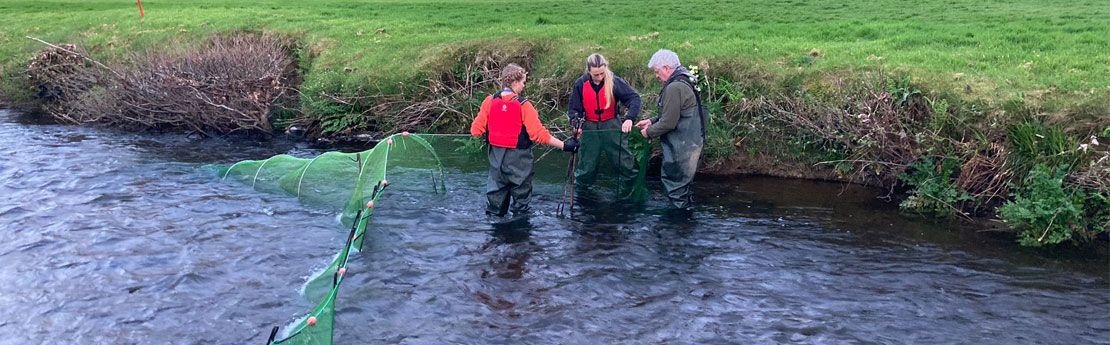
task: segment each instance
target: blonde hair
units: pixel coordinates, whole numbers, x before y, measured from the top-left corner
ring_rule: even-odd
[[[511,88],[511,85],[515,82],[523,80],[527,73],[524,68],[514,63],[510,63],[501,70],[499,81],[503,88]]]
[[[614,80],[612,72],[608,67],[608,62],[601,54],[593,53],[587,59],[587,73],[590,73],[591,68],[605,67],[605,79],[603,85],[605,91],[606,105],[604,109],[607,109],[613,106],[613,86]]]

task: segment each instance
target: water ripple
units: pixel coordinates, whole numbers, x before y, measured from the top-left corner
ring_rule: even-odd
[[[390,190],[376,209],[363,251],[354,257],[337,305],[337,343],[440,344],[700,344],[1109,343],[1110,331],[1105,315],[1110,306],[1106,260],[1052,257],[1015,248],[1011,241],[906,219],[867,190],[805,181],[751,178],[699,181],[697,192],[702,205],[690,215],[666,211],[658,195],[642,209],[631,209],[599,199],[583,199],[574,220],[555,217],[559,179],[538,178],[533,218],[493,225],[482,216],[484,170],[476,166],[456,169],[447,182],[452,191],[439,196],[418,188]],[[344,240],[333,211],[305,206],[289,197],[252,192],[249,187],[220,181],[201,165],[263,158],[284,152],[308,157],[321,151],[285,142],[257,143],[216,139],[197,141],[174,135],[135,135],[106,130],[26,123],[0,109],[0,195],[0,261],[0,309],[11,317],[0,319],[0,343],[214,344],[263,343],[271,325],[284,325],[313,306],[297,295],[306,275],[326,264]],[[397,170],[391,179],[404,179],[405,170]]]

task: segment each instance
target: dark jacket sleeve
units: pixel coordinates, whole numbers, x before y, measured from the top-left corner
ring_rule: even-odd
[[[641,105],[641,99],[639,94],[625,81],[621,78],[614,76],[614,97],[618,99],[627,109],[627,114],[623,117],[627,120],[636,121],[640,113]]]
[[[585,110],[582,104],[582,97],[584,78],[589,76],[585,75],[574,82],[568,107],[568,119],[572,119],[576,116],[584,116]]]

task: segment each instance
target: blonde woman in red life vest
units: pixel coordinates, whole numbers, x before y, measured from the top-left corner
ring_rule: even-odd
[[[589,56],[586,61],[586,73],[574,82],[568,109],[568,116],[573,122],[576,118],[583,120],[581,140],[581,149],[578,154],[578,161],[575,177],[576,182],[587,189],[595,182],[599,164],[604,154],[618,173],[618,195],[623,198],[632,192],[632,187],[637,173],[634,163],[634,158],[628,147],[628,135],[640,112],[641,99],[637,92],[626,82],[613,74],[605,57],[596,53]]]
[[[523,215],[528,212],[532,185],[534,157],[531,147],[536,143],[547,145],[569,152],[576,152],[579,146],[577,139],[571,139],[565,142],[553,137],[540,121],[538,114],[532,103],[521,96],[527,77],[526,70],[515,64],[510,64],[502,69],[499,80],[502,90],[485,98],[476,117],[471,125],[471,134],[476,137],[485,135],[489,144],[488,156],[490,167],[487,185],[487,214],[502,217],[511,209],[514,216]]]

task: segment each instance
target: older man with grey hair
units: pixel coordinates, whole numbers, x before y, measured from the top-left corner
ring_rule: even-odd
[[[663,162],[661,170],[662,181],[667,196],[675,207],[684,209],[692,206],[692,194],[691,187],[704,144],[707,122],[707,113],[703,108],[695,87],[697,81],[695,76],[680,64],[678,56],[672,51],[663,49],[656,52],[652,57],[648,65],[663,83],[657,102],[658,115],[656,118],[643,120],[636,124],[645,138],[660,138],[663,152]]]

